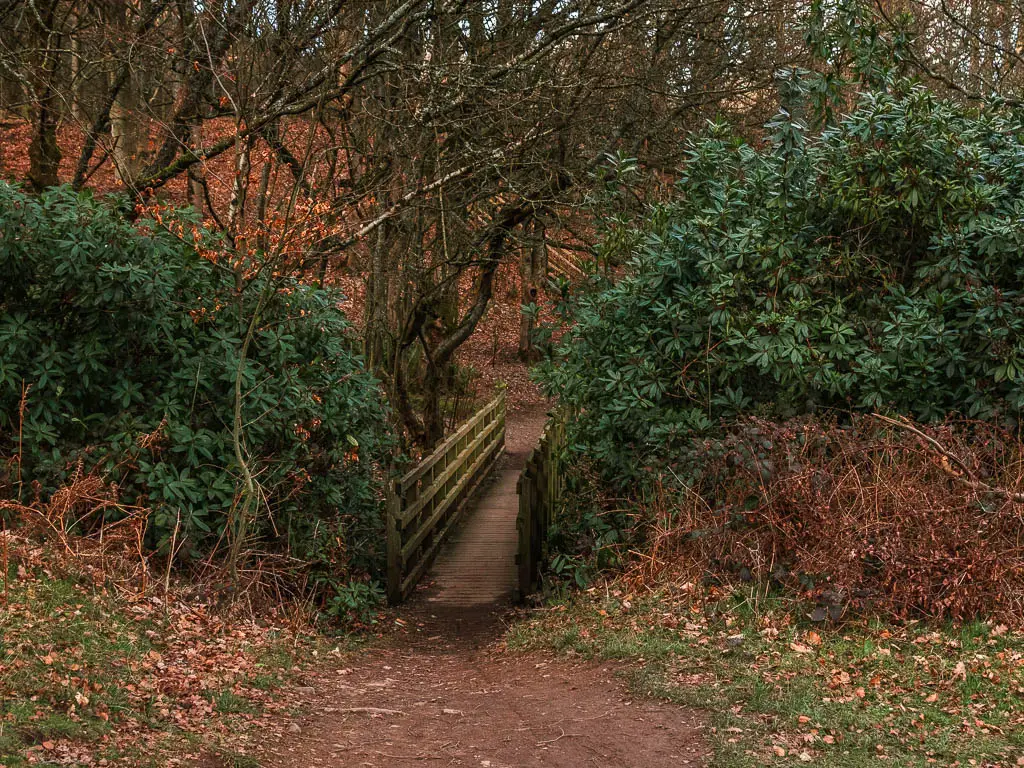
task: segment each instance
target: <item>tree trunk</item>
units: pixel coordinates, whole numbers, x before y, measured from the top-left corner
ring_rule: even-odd
[[[54,27],[57,4],[56,0],[38,6],[38,14],[29,14],[34,32],[34,42],[38,49],[32,80],[33,97],[35,101],[29,150],[29,164],[28,181],[33,189],[37,191],[58,184],[58,171],[62,156],[57,139],[57,132],[59,103],[55,84],[59,63],[60,35]]]
[[[371,248],[370,261],[365,308],[365,329],[364,352],[368,368],[372,370],[383,370],[390,373],[391,363],[389,347],[386,343],[386,337],[388,325],[388,310],[390,277],[389,273],[389,249],[388,234],[391,228],[385,224],[378,228]]]
[[[29,152],[30,165],[28,179],[31,186],[35,191],[59,184],[58,171],[62,156],[56,137],[57,120],[52,99],[52,91],[48,96],[37,103],[33,122],[33,129]]]
[[[251,164],[251,140],[247,138],[236,140],[236,151],[234,175],[232,185],[232,191],[228,214],[228,232],[231,237],[237,239],[245,227],[245,210]],[[239,243],[236,242],[236,247],[241,247]]]
[[[440,405],[442,393],[441,380],[443,372],[428,360],[423,385],[423,417],[424,437],[426,445],[431,448],[440,443],[444,436],[444,420]]]
[[[118,92],[110,111],[111,136],[113,147],[111,156],[118,178],[131,189],[141,167],[140,158],[140,127],[143,123],[137,108],[137,91],[134,78],[130,76],[125,84]]]
[[[138,75],[133,71],[132,62],[129,58],[125,63],[128,68],[121,87],[117,89],[110,111],[110,125],[112,144],[111,157],[118,179],[131,190],[141,168],[140,155],[140,132],[144,122],[139,111]],[[115,0],[107,6],[107,22],[119,37],[129,36],[128,8],[126,0]],[[112,93],[118,77],[124,73],[113,73],[111,87]]]
[[[71,53],[70,57],[71,99],[70,111],[74,120],[84,125],[88,119],[83,106],[83,101],[85,73],[82,63],[82,50],[81,37],[79,33],[79,14],[76,12],[71,15],[72,28],[70,32],[70,43]]]
[[[547,275],[547,248],[544,224],[537,220],[534,225],[534,241],[529,248],[523,249],[520,262],[521,301],[524,306],[536,304]],[[536,359],[537,351],[533,345],[534,313],[521,312],[518,352],[520,359],[527,361]]]
[[[458,349],[469,339],[488,308],[493,295],[494,278],[508,249],[509,237],[513,230],[529,221],[532,208],[525,200],[507,205],[499,212],[479,243],[483,264],[476,284],[473,302],[458,324],[430,346],[429,354],[425,354],[426,368],[423,387],[423,431],[426,438],[426,448],[432,448],[443,436],[443,417],[440,406],[444,374]],[[419,330],[423,328],[425,317],[420,321]]]

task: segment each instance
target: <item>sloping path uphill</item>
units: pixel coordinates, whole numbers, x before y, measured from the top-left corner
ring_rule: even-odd
[[[540,409],[509,414],[507,453],[479,495],[475,510],[437,561],[430,578],[401,614],[408,632],[322,673],[308,690],[306,714],[296,719],[283,741],[265,744],[259,763],[266,768],[295,768],[367,766],[471,766],[493,768],[606,766],[610,768],[657,768],[705,764],[700,716],[675,706],[631,699],[610,665],[569,662],[542,655],[508,652],[500,642],[516,574],[510,554],[515,552],[516,476],[542,429],[545,416]]]

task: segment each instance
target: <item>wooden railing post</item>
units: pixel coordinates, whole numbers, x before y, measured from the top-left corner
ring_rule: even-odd
[[[516,559],[518,575],[518,589],[515,597],[517,601],[521,600],[533,590],[533,560],[530,545],[533,538],[532,533],[533,522],[532,518],[533,504],[531,488],[531,478],[524,472],[520,477],[517,483],[517,490],[519,502],[519,511],[516,524],[517,528],[517,552]]]
[[[401,499],[398,492],[398,481],[389,480],[387,488],[386,519],[387,577],[387,592],[389,603],[396,604],[401,601],[402,568],[401,555],[402,544],[399,528],[399,515],[401,507]]]

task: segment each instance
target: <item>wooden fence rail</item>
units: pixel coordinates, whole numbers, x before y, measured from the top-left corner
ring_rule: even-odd
[[[451,435],[431,454],[389,488],[387,511],[388,596],[394,605],[406,599],[429,566],[445,538],[460,515],[465,502],[488,473],[505,448],[506,400],[504,391]]]
[[[562,456],[565,445],[565,420],[557,414],[548,421],[538,445],[530,453],[518,481],[519,507],[517,523],[518,548],[516,558],[518,569],[518,586],[516,598],[520,600],[538,588],[541,568],[547,556],[547,534],[560,501],[564,485],[561,469]]]

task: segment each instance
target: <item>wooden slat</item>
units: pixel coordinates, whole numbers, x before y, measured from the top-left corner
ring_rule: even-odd
[[[469,471],[465,472],[451,493],[447,494],[441,502],[436,506],[432,516],[413,534],[409,540],[403,543],[401,554],[403,563],[408,562],[410,555],[439,521],[444,514],[460,496],[461,491],[470,485],[475,477],[477,472],[483,465],[490,454],[502,440],[503,436],[499,434],[488,447],[487,451],[481,453],[470,467]]]
[[[402,587],[403,600],[410,593],[431,563],[439,548],[461,516],[461,503],[452,516],[440,531],[438,535],[427,551],[422,554],[417,563],[403,582]],[[481,472],[466,477],[475,477],[474,481],[467,489],[466,497],[470,497],[487,476],[501,454],[503,447],[497,438],[492,445],[496,446],[494,454],[486,464]],[[489,453],[485,452],[482,456],[487,457]]]
[[[505,394],[502,393],[483,408],[449,437],[440,444],[431,454],[403,476],[400,483],[403,492],[419,479],[439,461],[470,431],[482,421],[490,417],[495,412],[499,405],[503,406],[505,401]]]
[[[557,413],[546,425],[538,444],[529,454],[517,486],[520,499],[517,528],[518,599],[522,599],[537,588],[537,582],[540,566],[547,556],[547,535],[560,502],[564,483],[561,471],[561,458],[565,441],[565,428],[563,415]]]
[[[465,467],[463,460],[467,451],[471,451],[482,444],[484,440],[490,436],[493,430],[488,430],[478,435],[469,446],[458,453],[455,459],[433,482],[431,486],[422,493],[416,503],[404,510],[399,517],[399,523],[403,529],[406,524],[425,504],[433,499],[441,489],[445,489],[445,496],[449,495],[449,490],[445,488],[447,481]]]

